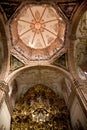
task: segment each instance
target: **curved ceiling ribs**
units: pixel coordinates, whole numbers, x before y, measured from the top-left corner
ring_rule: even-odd
[[[21,9],[16,13],[16,17],[14,13],[14,18],[11,19],[10,24],[10,30],[12,37],[12,43],[15,49],[21,54],[21,50],[23,52],[22,55],[25,55],[26,58],[31,61],[38,60],[49,60],[52,56],[57,54],[64,46],[64,42],[66,26],[65,22],[58,12],[50,5],[47,4],[37,5],[27,3],[23,6],[19,8]]]
[[[37,6],[33,3],[25,2],[18,8],[10,19],[9,22],[9,27],[12,35],[11,35],[12,42],[11,40],[12,46],[10,47],[13,47],[11,51],[11,52],[14,56],[12,60],[11,61],[11,65],[13,65],[11,69],[11,72],[13,69],[13,72],[16,68],[20,68],[17,66],[23,66],[25,65],[20,62],[18,62],[22,59],[19,57],[25,57],[28,61],[27,65],[28,63],[29,65],[29,61],[48,60],[52,58],[52,56],[56,55],[56,57],[61,55],[63,56],[64,50],[62,52],[62,47],[65,47],[64,44],[66,36],[65,37],[66,31],[65,33],[67,24],[65,19],[66,19],[62,11],[62,15],[60,15],[59,6],[63,12],[64,11],[67,9],[67,14],[73,15],[73,11],[76,6],[77,6],[78,2],[77,0],[75,1],[71,0],[73,1],[58,1],[57,3],[53,3],[55,4],[56,8],[50,3],[50,5],[46,4],[41,4],[37,2]],[[62,63],[60,64],[66,67],[66,60],[65,56],[56,61]],[[9,1],[4,4],[2,1],[1,4],[7,14],[6,10],[8,7],[4,5],[9,5]],[[15,5],[19,6],[19,3],[22,3],[17,1],[13,2],[13,0],[11,4],[15,6],[16,7]],[[39,44],[37,44],[34,42],[35,40],[40,41],[40,40],[42,41],[37,43]],[[51,36],[51,39],[48,39],[49,42],[47,42],[47,37],[48,37]],[[54,58],[52,62],[56,60]],[[29,36],[30,34],[30,38],[28,38]],[[30,39],[31,41],[31,42],[29,41]],[[15,56],[16,58],[16,59],[14,58]],[[14,62],[15,60],[16,62],[16,63]],[[64,62],[61,61],[63,60]],[[59,52],[60,50],[60,54]]]
[[[10,33],[10,40],[9,44],[10,56],[10,68],[9,76],[6,80],[9,85],[9,95],[12,99],[12,106],[14,107],[16,101],[16,108],[14,111],[12,118],[12,126],[15,130],[15,125],[19,126],[23,128],[23,122],[25,122],[25,128],[30,127],[34,129],[42,129],[45,127],[50,127],[44,129],[50,129],[55,126],[55,129],[59,128],[66,129],[70,128],[68,111],[65,104],[60,105],[65,102],[62,100],[64,99],[67,104],[72,105],[73,100],[75,100],[70,98],[75,96],[73,92],[71,80],[73,80],[73,77],[67,65],[68,64],[67,60],[67,56],[66,52],[70,43],[67,43],[69,37],[67,24],[70,19],[72,21],[73,15],[80,4],[82,0],[79,3],[78,0],[54,0],[54,4],[52,4],[52,1],[44,3],[42,0],[38,1],[29,2],[29,1],[25,2],[16,0],[6,0],[6,4],[1,0],[0,3],[6,13],[8,20],[9,18],[7,25],[9,29]],[[80,67],[85,72],[87,72],[87,68],[85,65],[87,64],[87,39],[85,39],[87,32],[87,15],[84,14],[82,18],[79,23],[77,30],[76,35],[77,40],[74,47],[75,47],[73,51],[75,55],[74,54],[73,60],[75,60],[76,67]],[[37,62],[33,67],[33,63]],[[14,70],[19,69],[18,72]],[[62,124],[60,126],[60,119]],[[54,65],[50,65],[52,62]],[[45,104],[43,103],[45,99]],[[39,3],[42,1],[42,4]],[[55,65],[58,65],[57,68]],[[12,12],[10,12],[12,8]],[[84,69],[84,65],[85,67],[86,69]],[[59,104],[55,104],[58,102]],[[64,107],[64,111],[62,111]]]
[[[14,42],[15,45],[12,44],[13,48],[11,50],[11,54],[23,63],[26,64],[28,64],[33,61],[44,61],[42,60],[49,62],[50,59],[50,63],[51,62],[55,61],[55,57],[59,57],[65,53],[66,47],[64,46],[66,38],[65,34],[67,30],[67,22],[66,24],[67,18],[70,19],[71,19],[75,10],[77,9],[78,5],[78,0],[61,0],[54,0],[54,4],[53,5],[51,0],[48,2],[44,1],[44,3],[47,3],[47,5],[46,4],[41,4],[41,2],[43,3],[43,1],[42,0],[38,1],[34,0],[29,2],[23,2],[22,0],[19,2],[18,0],[12,1],[14,0],[5,0],[5,2],[4,2],[1,0],[0,3],[6,15],[10,22],[10,24],[13,24],[12,20],[13,21],[14,21],[14,25],[13,25],[9,26],[13,28],[13,30],[11,33],[12,35],[15,31],[19,33],[18,35],[14,34],[11,39],[13,39],[14,36],[15,38],[11,42],[15,41]],[[54,15],[54,17],[50,16],[51,19],[45,17],[45,15],[49,12],[48,9],[52,11],[51,12],[50,15]],[[21,19],[23,14],[20,12],[24,11],[25,10],[26,17],[23,18],[25,19]],[[22,28],[26,28],[20,33],[20,27],[22,23]],[[35,40],[39,35],[39,39],[36,40],[39,41],[37,45]],[[36,4],[38,8],[35,13]],[[47,39],[48,36],[46,35],[50,35],[51,37]],[[29,38],[29,36],[31,32],[31,36],[29,40],[28,36]],[[55,27],[52,27],[53,24],[55,24]],[[32,19],[29,18],[29,16],[32,18]],[[16,30],[15,27],[16,27],[18,27]],[[50,6],[47,6],[49,5],[50,3]],[[59,14],[63,13],[62,14],[62,15]],[[62,30],[62,31],[59,30],[63,29]],[[40,7],[41,9],[39,10]],[[49,20],[44,20],[47,19]],[[33,8],[32,6],[33,4]],[[54,7],[55,5],[55,9]],[[37,23],[36,21],[37,19]],[[49,25],[50,23],[50,27]]]

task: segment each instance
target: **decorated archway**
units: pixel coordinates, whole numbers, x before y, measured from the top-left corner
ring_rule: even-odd
[[[11,130],[45,130],[71,130],[71,128],[69,114],[68,110],[66,106],[63,98],[61,98],[58,94],[56,95],[54,91],[49,88],[43,85],[39,84],[30,89],[23,95],[22,95],[16,103],[16,104],[12,117]]]

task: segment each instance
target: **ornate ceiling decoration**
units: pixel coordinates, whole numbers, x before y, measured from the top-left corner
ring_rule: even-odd
[[[21,97],[20,98],[16,104],[16,108],[14,110],[12,118],[12,130],[19,129],[21,130],[27,128],[25,129],[42,130],[46,130],[55,129],[53,130],[59,129],[63,130],[64,129],[70,130],[70,127],[69,114],[64,101],[58,96],[56,96],[54,92],[50,89],[41,85],[36,85],[36,86],[32,88],[28,91]]]
[[[66,25],[63,19],[58,13],[51,5],[45,5],[47,4],[38,5],[28,4],[24,6],[16,13],[16,14],[12,20],[11,19],[10,26],[10,30],[12,37],[12,44],[17,51],[27,58],[31,60],[45,60],[49,59],[56,53],[57,53],[63,48],[64,44],[65,33]]]
[[[67,57],[67,53],[64,53],[64,54],[56,59],[53,63],[55,65],[57,65],[64,68],[68,70]]]
[[[76,35],[75,48],[74,54],[75,60],[75,62],[79,75],[82,79],[86,79],[86,77],[84,73],[85,72],[87,72],[87,10],[83,15],[80,20],[76,31]]]
[[[62,24],[61,22],[60,22],[63,19],[59,17],[56,12],[52,7],[45,5],[40,6],[30,5],[30,6],[25,8],[25,9],[22,10],[22,12],[18,18],[18,27],[17,29],[19,37],[23,42],[24,43],[30,47],[31,48],[38,49],[42,49],[47,47],[51,45],[57,38],[58,35],[60,38],[60,31],[59,29]],[[61,37],[61,39],[64,39],[64,31],[63,32],[63,33]],[[61,28],[62,30],[65,30],[65,28]],[[60,23],[59,25],[59,21]]]
[[[1,7],[3,8],[3,12],[6,16],[7,18],[7,22],[10,18],[12,29],[10,28],[12,36],[11,39],[13,48],[11,48],[11,54],[15,56],[15,57],[19,57],[20,61],[26,64],[27,64],[31,61],[36,61],[38,60],[43,62],[43,60],[48,62],[48,61],[52,62],[57,56],[59,56],[65,52],[64,49],[64,39],[66,38],[65,34],[64,30],[65,32],[66,25],[63,19],[65,16],[65,19],[72,19],[72,17],[74,13],[78,8],[78,4],[79,6],[81,4],[83,0],[77,1],[79,0],[53,0],[55,1],[49,0],[50,1],[42,0],[30,0],[25,2],[22,0],[18,1],[20,0],[1,0],[0,3]],[[39,19],[36,21],[35,17],[39,17],[38,16],[42,18],[39,21]],[[20,13],[24,11],[25,13],[27,15],[23,16],[24,13]],[[41,17],[41,12],[42,14],[44,10],[44,15]],[[53,18],[50,14],[55,15]],[[49,17],[45,17],[45,16],[49,14]],[[45,6],[49,6],[46,8],[45,10]],[[31,20],[29,16],[29,14],[31,16]],[[40,13],[35,13],[35,11],[38,12]],[[29,6],[32,6],[32,9],[31,7]],[[54,5],[55,9],[53,7]],[[31,12],[30,9],[30,7],[31,8]],[[51,10],[51,11],[48,10],[52,9]],[[60,13],[61,15],[61,16],[59,15]],[[49,22],[46,21],[50,20],[49,21]],[[57,29],[56,27],[57,25]],[[21,34],[22,32],[22,36]]]
[[[12,55],[10,57],[10,70],[11,72],[20,68],[24,66],[24,64],[18,59]]]

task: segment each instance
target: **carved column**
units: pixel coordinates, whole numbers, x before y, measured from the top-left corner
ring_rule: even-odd
[[[5,97],[8,93],[9,89],[6,83],[4,82],[0,82],[0,108],[3,101],[5,98]]]

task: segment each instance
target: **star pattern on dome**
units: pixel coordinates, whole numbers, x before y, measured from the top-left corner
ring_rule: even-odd
[[[25,43],[32,48],[39,49],[45,48],[53,43],[57,37],[58,33],[58,23],[59,21],[58,16],[55,10],[51,7],[44,5],[42,6],[30,6],[26,9],[24,10],[24,14],[23,14],[19,17],[18,24],[18,33],[21,40]]]
[[[20,54],[28,59],[33,60],[47,60],[61,50],[64,45],[64,41],[65,35],[66,24],[64,20],[53,6],[45,4],[39,5],[27,4],[25,5],[20,7],[20,10],[15,14],[13,19],[12,19],[10,28],[12,37],[12,42],[14,46],[14,47]]]

